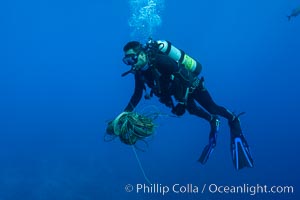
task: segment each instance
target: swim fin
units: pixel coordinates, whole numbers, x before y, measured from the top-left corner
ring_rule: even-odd
[[[240,137],[232,137],[231,140],[231,147],[233,163],[236,170],[239,170],[245,167],[253,167],[253,160],[250,151],[249,147],[246,140],[243,135],[238,136]]]
[[[239,170],[245,167],[253,167],[253,161],[249,146],[242,132],[240,125],[239,117],[241,114],[237,116],[233,120],[229,122],[231,137],[231,146],[232,158],[234,166],[237,170]]]
[[[199,159],[198,160],[201,164],[205,164],[207,161],[212,152],[213,152],[216,145],[216,143],[214,142],[209,142],[209,144],[205,146]]]
[[[213,116],[213,117],[210,123],[211,125],[211,131],[209,137],[209,144],[205,146],[199,159],[198,160],[201,164],[205,164],[207,161],[209,157],[212,153],[213,152],[215,147],[216,147],[216,143],[217,133],[219,131],[220,121],[217,116]]]

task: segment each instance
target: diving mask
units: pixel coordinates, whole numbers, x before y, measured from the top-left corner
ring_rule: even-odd
[[[140,50],[138,53],[134,54],[129,54],[125,55],[125,57],[123,59],[124,64],[128,65],[132,65],[131,66],[137,63],[138,62],[138,58],[141,52]]]

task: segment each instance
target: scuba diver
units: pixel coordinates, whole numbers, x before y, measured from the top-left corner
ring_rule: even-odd
[[[247,167],[253,167],[253,160],[246,140],[242,132],[240,124],[239,115],[236,115],[225,108],[216,104],[207,90],[204,86],[204,77],[198,77],[202,69],[202,65],[182,51],[174,46],[169,42],[164,40],[155,41],[151,39],[144,45],[137,41],[130,41],[123,47],[124,55],[123,61],[126,65],[131,66],[130,70],[122,74],[123,77],[130,73],[134,74],[135,84],[134,92],[129,102],[124,111],[131,113],[141,100],[144,91],[146,91],[146,85],[150,90],[150,94],[146,92],[145,99],[150,99],[153,95],[159,98],[159,101],[171,109],[172,113],[178,116],[182,116],[187,111],[191,114],[207,120],[210,124],[209,140],[202,153],[199,159],[200,163],[205,164],[216,146],[217,132],[218,134],[220,123],[219,116],[226,118],[230,127],[231,139],[231,147],[232,157],[234,165],[237,170]]]

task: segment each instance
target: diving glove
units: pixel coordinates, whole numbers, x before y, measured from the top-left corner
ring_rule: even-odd
[[[179,103],[172,109],[172,113],[178,116],[182,116],[185,112],[186,107],[185,104],[180,102],[181,103]]]

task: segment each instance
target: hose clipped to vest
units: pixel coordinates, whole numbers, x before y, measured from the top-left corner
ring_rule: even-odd
[[[115,119],[109,122],[106,131],[107,133],[116,137],[119,137],[122,142],[129,145],[133,145],[139,140],[143,140],[148,137],[152,135],[153,135],[156,126],[153,122],[155,118],[154,119],[155,116],[150,115],[148,116],[139,114],[135,112],[122,112],[122,113],[118,115]]]

